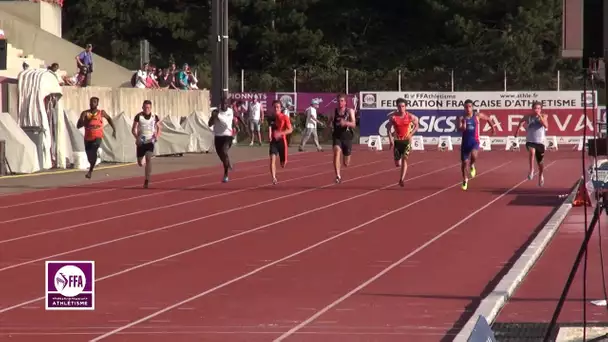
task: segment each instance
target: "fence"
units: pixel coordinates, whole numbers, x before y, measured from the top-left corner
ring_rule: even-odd
[[[524,77],[504,71],[489,73],[461,73],[457,70],[446,70],[440,69],[428,71],[397,70],[369,72],[342,70],[337,70],[332,73],[315,74],[314,72],[300,69],[292,69],[279,74],[268,74],[243,70],[237,71],[230,78],[230,92],[268,91],[281,92],[318,92],[322,91],[354,93],[371,89],[382,91],[509,91],[521,89],[534,90],[568,90],[583,89],[582,76],[570,70],[558,70],[552,73],[528,75]],[[210,75],[202,71],[199,80],[202,87],[210,87]]]
[[[205,113],[209,112],[209,90],[194,90],[190,91],[143,89],[117,88],[93,87],[63,87],[63,108],[77,115],[82,111],[89,107],[89,101],[90,97],[95,96],[100,99],[100,107],[105,109],[111,115],[117,115],[122,112],[132,116],[141,111],[142,104],[144,100],[151,100],[153,104],[153,110],[159,117],[170,116],[174,116],[179,117],[188,115],[195,111],[200,111]]]

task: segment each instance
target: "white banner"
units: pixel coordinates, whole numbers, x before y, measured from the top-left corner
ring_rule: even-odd
[[[397,98],[403,98],[407,101],[408,109],[462,109],[465,101],[469,99],[473,101],[474,107],[482,111],[486,109],[531,109],[532,103],[539,100],[545,108],[561,109],[582,108],[586,100],[588,109],[597,103],[597,92],[588,91],[586,95],[583,91],[538,91],[516,92],[494,92],[490,91],[484,92],[386,92],[362,91],[360,95],[361,110],[370,109],[385,109],[390,110],[396,108],[396,102]]]
[[[557,136],[557,141],[559,145],[577,145],[580,141],[582,137],[568,136]],[[503,137],[489,136],[491,145],[499,145],[504,146],[507,141],[507,137]],[[425,145],[437,145],[439,141],[439,137],[423,137],[422,140]],[[359,144],[367,145],[370,137],[359,137]],[[452,143],[455,145],[460,145],[462,139],[459,137],[452,137]],[[524,145],[526,142],[526,138],[519,136],[518,139],[520,145]],[[383,145],[389,144],[388,137],[381,137]]]

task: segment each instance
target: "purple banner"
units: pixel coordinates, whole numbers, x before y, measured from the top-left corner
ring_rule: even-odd
[[[272,101],[277,100],[281,101],[283,107],[291,112],[304,113],[314,99],[318,100],[320,104],[318,110],[319,114],[326,115],[337,109],[337,93],[315,93],[271,92],[246,92],[242,93],[231,93],[229,98],[244,101],[246,109],[256,94],[266,112]],[[348,108],[358,109],[358,98],[357,94],[348,94]]]
[[[257,96],[262,106],[262,107],[265,112],[270,105],[275,99],[275,93],[259,92],[245,92],[243,93],[230,93],[229,95],[230,99],[240,100],[244,102],[246,108],[248,108],[250,102],[253,102],[255,96]]]
[[[303,113],[311,104],[312,100],[316,99],[320,101],[318,112],[319,114],[326,115],[334,111],[337,107],[337,93],[297,93],[296,103],[297,113]],[[353,94],[348,95],[347,107],[357,109],[357,103],[358,99],[357,95]]]

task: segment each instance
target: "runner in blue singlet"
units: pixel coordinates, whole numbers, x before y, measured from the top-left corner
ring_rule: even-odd
[[[475,163],[477,159],[477,155],[480,145],[480,119],[490,122],[490,118],[486,115],[482,113],[474,113],[472,100],[467,99],[464,104],[465,113],[460,119],[460,123],[459,128],[462,132],[461,153],[461,169],[463,180],[461,187],[464,191],[468,189],[467,163],[468,164],[470,177],[474,179],[476,172]],[[495,129],[493,124],[489,124],[494,135]]]

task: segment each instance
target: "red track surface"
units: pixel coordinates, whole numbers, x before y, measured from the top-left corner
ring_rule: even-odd
[[[0,199],[0,338],[15,341],[87,341],[111,332],[102,340],[117,341],[271,341],[286,333],[286,340],[329,341],[437,341],[458,331],[479,300],[537,228],[579,176],[578,153],[548,153],[549,167],[545,188],[538,188],[534,182],[525,181],[526,167],[524,153],[484,152],[478,165],[478,177],[471,182],[468,192],[459,190],[458,153],[414,152],[405,189],[395,186],[398,175],[388,153],[362,152],[355,153],[353,166],[343,171],[344,183],[333,186],[333,172],[328,153],[296,155],[285,170],[279,170],[279,186],[268,185],[265,161],[239,164],[230,184],[219,184],[217,170],[191,171],[154,177],[155,189],[123,189],[129,186],[139,186],[141,179],[132,179],[4,197]],[[96,260],[96,310],[92,312],[44,311],[43,292],[44,264],[45,260]],[[43,201],[51,195],[58,199],[8,208],[18,202]],[[178,179],[212,171],[212,175]],[[184,188],[207,184],[197,189]]]
[[[497,318],[497,322],[514,323],[530,322],[547,323],[551,320],[566,281],[584,237],[584,208],[578,207],[572,209],[550,244],[536,264]],[[569,294],[559,316],[558,323],[583,323],[583,304],[587,310],[587,323],[597,322],[602,323],[608,322],[608,312],[606,307],[591,305],[590,300],[604,299],[599,248],[599,235],[600,225],[596,227],[588,248],[587,285],[587,301],[583,303],[583,262],[579,268],[575,279],[570,289]],[[600,219],[604,254],[604,268],[608,260],[607,228],[608,219],[604,213]],[[593,208],[588,208],[588,223],[593,215]]]

